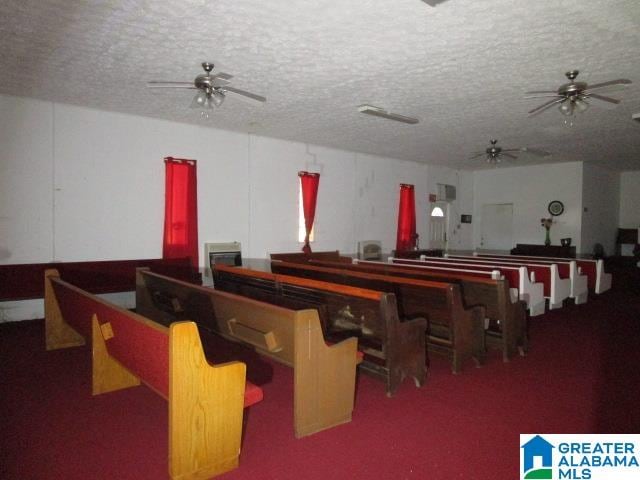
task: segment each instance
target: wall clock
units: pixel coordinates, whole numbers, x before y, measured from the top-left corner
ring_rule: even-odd
[[[562,202],[560,201],[554,200],[549,203],[548,208],[548,212],[553,216],[557,216],[561,215],[564,211],[564,206]]]

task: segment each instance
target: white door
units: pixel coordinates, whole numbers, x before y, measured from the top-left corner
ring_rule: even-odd
[[[429,248],[446,250],[446,237],[448,218],[448,203],[444,202],[436,202],[431,204],[430,217],[430,235]]]
[[[513,248],[513,204],[488,204],[482,206],[481,230],[480,249],[487,250],[500,250],[505,251]]]

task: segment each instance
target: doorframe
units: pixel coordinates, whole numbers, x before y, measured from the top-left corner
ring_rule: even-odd
[[[444,245],[442,250],[447,251],[449,240],[450,209],[450,202],[442,200],[438,200],[429,204],[428,216],[429,232],[429,237],[428,248],[434,248],[432,244],[432,225],[431,220],[432,216],[432,212],[436,207],[440,207],[443,211],[444,215]]]

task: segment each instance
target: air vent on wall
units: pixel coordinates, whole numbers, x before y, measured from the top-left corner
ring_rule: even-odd
[[[440,201],[445,201],[449,202],[456,199],[456,187],[452,185],[442,184],[437,184],[438,189],[437,200]]]

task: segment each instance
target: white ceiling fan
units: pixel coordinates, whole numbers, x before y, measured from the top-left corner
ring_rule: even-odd
[[[529,115],[535,115],[544,111],[557,104],[560,110],[563,115],[570,116],[577,112],[583,112],[588,109],[591,103],[603,108],[613,108],[619,104],[619,100],[599,94],[608,89],[623,87],[632,83],[629,79],[618,79],[591,85],[575,80],[579,73],[579,70],[572,70],[565,73],[570,82],[562,85],[557,90],[545,91],[537,91],[525,92],[526,98],[540,98],[551,97],[551,100],[529,111]],[[598,90],[599,93],[593,93]]]
[[[474,159],[482,157],[485,157],[487,162],[491,164],[497,164],[502,162],[505,158],[514,160],[519,157],[513,153],[524,153],[540,157],[547,157],[551,155],[550,152],[534,148],[526,147],[504,149],[497,145],[498,140],[491,138],[490,143],[491,145],[482,152],[474,152],[470,158],[470,159]]]
[[[225,99],[227,92],[237,96],[237,98],[248,101],[255,104],[260,104],[266,102],[266,98],[262,96],[230,86],[229,81],[233,76],[223,72],[212,74],[214,64],[210,62],[203,62],[202,67],[206,73],[198,75],[192,82],[148,81],[146,87],[153,88],[173,88],[194,89],[198,90],[191,104],[191,108],[196,108],[201,110],[203,117],[208,118],[210,113],[215,107],[219,107]]]

